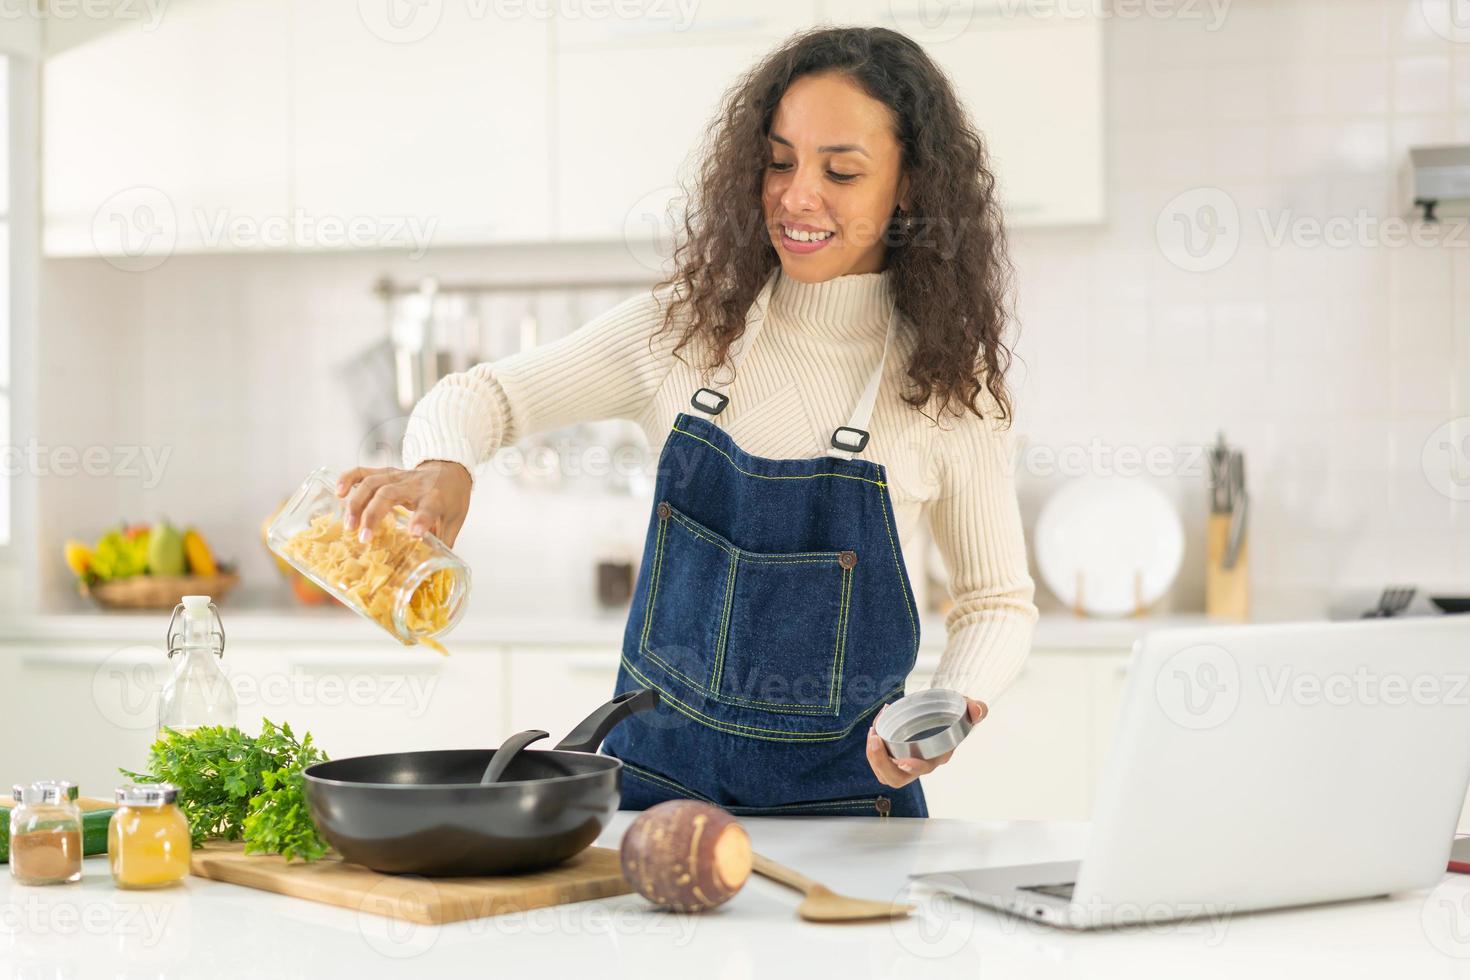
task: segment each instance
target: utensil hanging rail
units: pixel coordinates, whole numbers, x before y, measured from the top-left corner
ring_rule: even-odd
[[[609,276],[565,281],[553,279],[537,280],[529,279],[497,281],[442,281],[430,276],[411,282],[399,282],[386,275],[374,282],[373,291],[386,301],[398,296],[428,293],[440,294],[477,295],[555,291],[581,291],[609,289],[651,287],[657,280],[653,275]]]

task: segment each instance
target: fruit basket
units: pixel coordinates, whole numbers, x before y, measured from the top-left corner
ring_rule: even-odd
[[[93,583],[81,582],[78,590],[105,608],[122,609],[171,610],[186,595],[209,595],[216,603],[221,602],[239,582],[238,573],[221,571],[213,575],[158,576],[152,575],[141,575],[113,581]]]
[[[217,561],[205,539],[193,527],[180,532],[165,520],[152,524],[121,524],[107,530],[91,545],[75,539],[66,542],[64,552],[66,563],[76,577],[78,591],[107,609],[171,610],[184,595],[203,594],[220,601],[240,582],[236,570]]]

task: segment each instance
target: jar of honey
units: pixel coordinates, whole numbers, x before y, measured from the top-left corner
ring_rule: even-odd
[[[76,882],[82,877],[82,815],[77,803],[76,785],[62,781],[45,781],[14,786],[12,795],[16,806],[11,810],[9,824],[11,874],[17,882],[27,885],[43,885]]]
[[[115,795],[118,808],[109,822],[108,839],[109,862],[114,883],[120,888],[141,889],[165,887],[181,880],[188,874],[191,854],[191,837],[188,821],[177,805],[177,787],[167,783],[129,784],[119,788]]]

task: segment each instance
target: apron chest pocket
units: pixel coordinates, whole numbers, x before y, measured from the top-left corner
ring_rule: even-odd
[[[650,579],[639,648],[651,665],[674,682],[731,707],[773,713],[834,716],[839,714],[853,572],[858,557],[851,551],[767,553],[744,550],[665,503],[660,504]]]

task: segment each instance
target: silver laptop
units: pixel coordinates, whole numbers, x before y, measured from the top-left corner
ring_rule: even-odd
[[[1093,810],[1091,834],[1083,860],[916,875],[914,879],[960,898],[1056,926],[1081,929],[1227,915],[1241,911],[1337,901],[1429,887],[1442,877],[1470,780],[1470,615],[1400,620],[1204,627],[1150,632],[1135,644],[1116,738]]]

